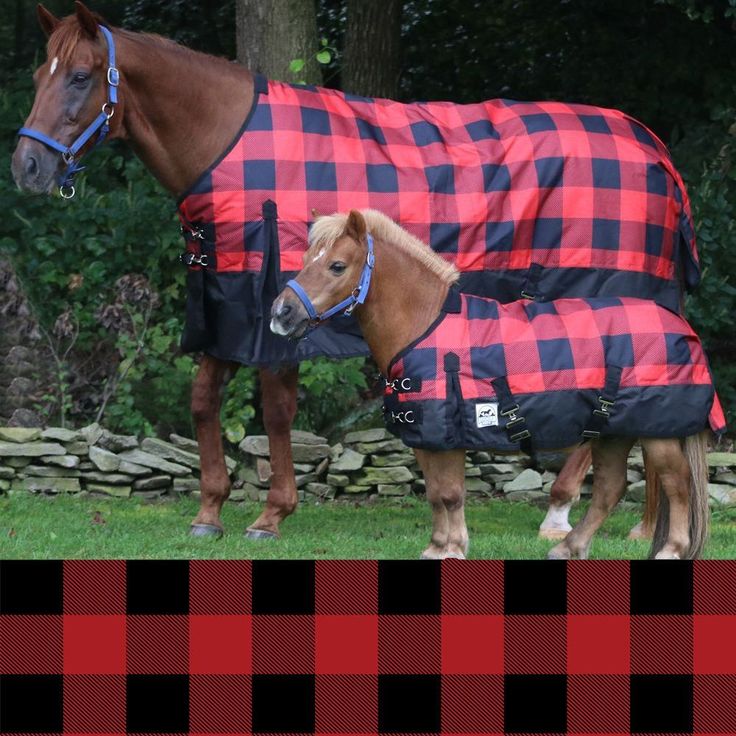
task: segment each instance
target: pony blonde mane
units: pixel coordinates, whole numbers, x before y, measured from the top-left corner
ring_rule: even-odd
[[[366,222],[367,231],[376,239],[384,242],[413,258],[448,285],[456,283],[460,275],[455,266],[442,258],[427,245],[412,235],[384,214],[375,210],[367,209],[360,211]],[[317,246],[330,248],[345,233],[348,213],[337,213],[328,216],[323,216],[316,219],[309,232],[309,249]]]

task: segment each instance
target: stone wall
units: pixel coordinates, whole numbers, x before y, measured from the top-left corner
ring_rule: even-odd
[[[47,493],[83,493],[122,497],[141,496],[148,499],[199,493],[199,455],[195,441],[172,434],[168,442],[157,439],[116,435],[94,424],[79,430],[59,429],[0,428],[0,491]],[[412,452],[383,428],[347,433],[341,443],[330,445],[326,438],[296,430],[291,434],[299,500],[317,502],[332,500],[366,501],[424,492],[424,483]],[[470,452],[465,463],[466,487],[470,497],[545,503],[564,458],[558,454],[542,454],[532,459],[522,455],[495,455],[489,452]],[[251,435],[241,442],[239,459],[226,458],[233,483],[231,501],[265,501],[271,476],[268,437]],[[717,452],[707,455],[712,477],[709,490],[713,505],[736,505],[736,452]],[[642,452],[636,448],[629,459],[627,501],[642,502],[644,495]],[[582,489],[583,495],[590,495],[592,477],[590,473]]]

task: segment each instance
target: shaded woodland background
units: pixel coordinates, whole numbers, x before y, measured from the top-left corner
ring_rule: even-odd
[[[694,210],[703,272],[703,283],[687,303],[687,314],[706,343],[731,424],[736,420],[736,49],[736,0],[496,0],[493,4],[479,0],[227,0],[215,4],[204,0],[99,0],[88,4],[115,25],[158,33],[202,51],[240,60],[276,79],[315,82],[360,93],[403,100],[440,99],[467,102],[495,97],[566,100],[619,108],[641,120],[667,143],[687,183]],[[44,40],[35,22],[35,3],[24,0],[0,0],[0,420],[78,425],[100,418],[113,430],[137,434],[192,433],[187,402],[197,359],[177,350],[184,316],[184,269],[175,262],[181,246],[173,202],[124,146],[114,143],[92,154],[73,202],[22,195],[11,181],[8,162],[32,99],[31,71],[44,57]],[[371,395],[376,371],[361,359],[336,363],[315,360],[302,366],[299,426],[323,432]],[[260,427],[255,372],[241,369],[228,391],[222,414],[227,437],[234,442]],[[70,0],[46,0],[47,7],[60,16],[73,11]]]

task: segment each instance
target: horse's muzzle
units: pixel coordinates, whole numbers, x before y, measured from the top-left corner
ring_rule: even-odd
[[[60,163],[60,157],[34,141],[21,138],[12,157],[11,170],[16,185],[25,192],[36,194],[50,194],[54,188]]]

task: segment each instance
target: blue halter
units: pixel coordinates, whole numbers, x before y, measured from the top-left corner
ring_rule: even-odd
[[[306,309],[310,319],[310,326],[314,327],[342,311],[344,315],[351,315],[355,308],[365,302],[369,289],[375,261],[373,236],[367,234],[367,256],[358,284],[348,297],[337,304],[321,313],[317,312],[306,292],[296,280],[289,280],[286,285],[294,291]]]
[[[112,33],[105,26],[98,26],[107,42],[108,51],[107,88],[107,100],[102,106],[101,111],[95,119],[70,146],[66,146],[43,133],[30,128],[23,127],[19,131],[19,135],[37,140],[54,150],[58,151],[68,168],[58,178],[60,194],[63,198],[68,199],[73,197],[75,193],[73,182],[74,175],[85,168],[77,163],[75,159],[77,154],[95,133],[100,132],[93,147],[100,145],[109,132],[109,121],[113,116],[117,102],[117,88],[119,84],[119,72],[115,65],[115,47]]]

